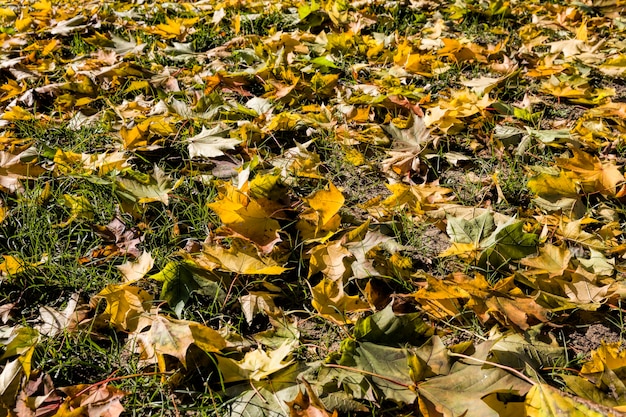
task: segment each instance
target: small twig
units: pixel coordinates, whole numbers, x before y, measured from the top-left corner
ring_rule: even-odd
[[[331,368],[335,368],[347,370],[353,372],[360,373],[366,375],[375,377],[386,381],[406,388],[411,389],[410,385],[403,383],[381,375],[367,371],[355,368],[345,366],[336,364],[323,364],[323,366]]]
[[[258,395],[265,404],[269,404],[269,403],[264,397],[258,390],[254,385],[255,384],[251,381],[253,380],[249,380],[250,385],[256,394],[257,395]]]
[[[565,367],[542,367],[541,370],[544,371],[555,371],[559,370],[562,371],[566,371],[574,373],[578,373],[580,371],[578,370],[573,368]]]
[[[175,417],[181,417],[181,415],[176,404],[176,397],[174,393],[172,392],[170,392],[170,399],[172,403],[173,409],[174,407],[174,413]]]
[[[145,373],[139,373],[127,375],[116,377],[111,376],[105,379],[89,385],[71,397],[71,401],[95,387],[108,384],[108,383],[128,379],[147,376],[151,376],[171,374],[173,372],[149,372]]]
[[[502,369],[512,373],[513,374],[531,384],[532,385],[536,385],[537,383],[519,371],[511,367],[493,362],[476,358],[466,355],[458,353],[449,352],[447,356],[458,357],[475,361]]]
[[[224,300],[222,307],[222,311],[225,308],[230,298],[232,292],[237,281],[239,277],[239,274],[237,273],[231,282],[225,297]]]

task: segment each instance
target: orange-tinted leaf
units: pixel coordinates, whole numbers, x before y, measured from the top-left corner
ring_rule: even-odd
[[[556,162],[561,168],[569,170],[577,174],[579,179],[584,186],[586,191],[590,193],[598,192],[604,195],[615,195],[617,187],[625,181],[624,176],[615,164],[610,162],[602,162],[597,156],[593,156],[583,151],[572,147],[573,158],[556,158]]]

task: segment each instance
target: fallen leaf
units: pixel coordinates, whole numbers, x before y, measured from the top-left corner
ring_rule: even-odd
[[[351,323],[352,321],[349,317],[349,313],[369,310],[369,304],[361,300],[358,295],[350,296],[345,294],[342,282],[331,281],[325,278],[319,284],[311,288],[312,294],[312,305],[322,316],[336,323],[340,324]]]
[[[526,414],[530,417],[555,417],[559,416],[586,417],[596,417],[617,416],[620,414],[611,409],[563,392],[546,384],[536,384],[531,388],[526,397]]]
[[[296,397],[291,401],[286,402],[286,403],[290,410],[290,417],[337,417],[338,415],[337,411],[335,410],[332,415],[325,409],[323,404],[312,389],[310,384],[304,380],[305,388],[305,392],[299,391]]]
[[[130,284],[144,277],[152,268],[154,264],[154,259],[150,252],[145,252],[145,251],[134,260],[135,261],[130,260],[121,265],[117,266],[124,279],[124,282]]]
[[[240,274],[249,274],[278,275],[287,270],[271,258],[260,255],[255,247],[240,243],[241,244],[234,243],[228,250],[218,245],[204,247],[202,253],[193,259],[200,265],[207,265],[209,269],[218,268],[228,271]]]
[[[271,213],[267,213],[262,205],[243,191],[236,188],[231,185],[226,185],[223,194],[219,200],[208,204],[211,209],[217,213],[224,225],[221,229],[225,233],[246,239],[257,245],[263,253],[269,253],[281,239],[278,233],[281,227],[277,220],[271,218]]]
[[[141,182],[135,179],[125,178],[118,178],[117,183],[124,192],[124,196],[130,196],[130,198],[140,204],[146,204],[152,202],[161,202],[167,206],[169,203],[169,193],[176,188],[178,184],[172,184],[172,180],[162,169],[155,165],[153,172],[146,180]]]
[[[548,243],[539,249],[539,255],[537,256],[524,258],[519,262],[523,265],[533,268],[533,269],[524,273],[540,274],[547,273],[549,277],[561,276],[569,266],[569,262],[572,257],[572,255],[568,248],[564,245],[558,247]]]
[[[194,136],[187,139],[188,144],[189,156],[192,158],[198,157],[213,158],[223,155],[225,150],[233,150],[241,141],[237,139],[233,139],[226,136],[231,130],[222,125],[217,125],[211,129],[207,129],[203,126],[201,132]]]
[[[272,374],[292,364],[295,359],[288,359],[288,357],[299,342],[295,341],[286,341],[281,346],[274,350],[267,352],[260,347],[250,352],[246,353],[241,361],[237,361],[220,355],[216,356],[224,383],[249,380],[258,381],[266,378]]]
[[[602,162],[597,156],[593,156],[583,151],[572,148],[573,158],[556,158],[557,165],[564,169],[574,172],[583,186],[586,192],[598,192],[604,195],[615,195],[617,190],[618,185],[622,184],[625,180],[623,175],[615,164],[608,162]]]
[[[105,299],[107,303],[105,310],[100,316],[101,319],[106,320],[113,326],[121,330],[138,331],[149,325],[149,320],[145,321],[145,314],[150,311],[153,297],[147,292],[137,287],[134,287],[127,284],[110,284],[92,298],[92,304],[96,304],[99,299]]]

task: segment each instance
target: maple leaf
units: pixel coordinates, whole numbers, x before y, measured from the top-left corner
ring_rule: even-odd
[[[586,305],[591,305],[595,304],[599,307],[606,299],[609,295],[610,284],[604,285],[598,285],[596,276],[588,277],[584,274],[576,273],[571,276],[571,281],[557,280],[563,287],[563,291],[568,298],[574,302]]]
[[[24,271],[28,266],[26,262],[14,256],[6,255],[2,255],[3,260],[0,263],[0,275],[5,276],[10,276],[18,274]]]
[[[311,288],[312,296],[312,305],[322,316],[336,323],[341,324],[351,323],[351,320],[348,315],[350,313],[369,310],[370,306],[356,295],[352,296],[345,294],[342,281],[332,281],[324,278],[316,286]]]
[[[297,177],[316,178],[322,178],[318,170],[318,168],[321,163],[319,155],[306,149],[314,142],[312,140],[302,144],[298,143],[295,147],[285,150],[282,156],[271,159],[272,164],[281,170],[281,177],[288,180],[292,174]]]
[[[96,416],[117,417],[125,410],[121,404],[120,399],[124,397],[126,393],[114,387],[107,384],[89,385],[83,383],[78,385],[59,388],[56,391],[63,396],[64,400],[60,400],[60,404],[57,404],[56,416],[64,416],[81,415]]]
[[[276,298],[277,294],[266,292],[255,291],[240,297],[239,300],[241,304],[241,308],[244,316],[249,325],[251,325],[255,317],[258,313],[275,314],[278,310],[274,302],[274,298]]]
[[[239,361],[226,357],[218,355],[216,356],[220,372],[225,383],[248,380],[259,381],[266,378],[273,373],[278,371],[288,366],[294,362],[294,359],[287,359],[297,345],[298,341],[285,341],[283,344],[274,350],[267,352],[260,347],[252,351],[245,354],[243,359]]]
[[[140,330],[149,325],[149,319],[146,319],[146,315],[151,309],[151,304],[153,297],[147,292],[137,287],[134,287],[127,284],[109,284],[105,288],[92,298],[92,305],[95,305],[99,299],[105,299],[107,303],[105,310],[98,318],[108,321],[111,325],[121,330],[129,330],[131,331]]]
[[[572,148],[573,158],[555,158],[557,165],[576,174],[583,187],[586,192],[591,193],[598,192],[604,195],[615,195],[618,185],[622,184],[625,180],[624,176],[615,164],[610,162],[602,162],[597,156],[593,156],[579,149]]]
[[[296,397],[291,401],[286,402],[286,403],[290,410],[290,417],[337,417],[338,415],[337,410],[334,411],[332,415],[328,412],[321,401],[315,393],[309,383],[304,380],[305,388],[305,392],[299,391]]]
[[[376,248],[383,248],[390,253],[397,253],[402,247],[391,237],[378,232],[368,230],[363,237],[346,243],[345,246],[353,256],[354,260],[350,266],[354,278],[365,278],[380,275],[386,275],[386,271],[380,271],[375,267],[374,256],[370,253]]]
[[[341,241],[336,241],[318,245],[312,249],[310,253],[311,257],[309,267],[308,278],[319,272],[323,273],[324,277],[333,281],[341,281],[350,270],[347,266],[349,265],[348,259],[353,255],[343,246]]]
[[[507,392],[518,395],[526,393],[530,387],[528,383],[499,368],[493,367],[489,368],[475,364],[455,367],[454,371],[447,375],[429,380],[418,385],[420,409],[428,415],[438,415],[436,410],[441,410],[445,415],[458,416],[463,415],[469,417],[496,417],[500,414],[489,406],[483,399],[489,395],[498,392]]]
[[[123,275],[125,283],[132,283],[139,280],[149,272],[152,268],[154,264],[154,259],[150,252],[144,252],[140,254],[134,262],[130,260],[123,264],[118,266],[117,267],[121,274]]]
[[[4,151],[0,151],[0,190],[11,193],[22,190],[22,186],[19,180],[22,179],[33,179],[45,172],[44,169],[32,163],[22,161],[23,155],[19,154],[12,154]]]
[[[95,225],[94,228],[97,234],[106,242],[111,242],[113,245],[108,245],[104,248],[104,252],[111,256],[128,254],[132,256],[139,256],[141,253],[137,247],[142,242],[144,238],[136,228],[128,228],[119,214],[114,219],[105,226]],[[91,255],[95,257],[100,250],[95,249]]]
[[[258,274],[269,275],[279,275],[288,269],[283,267],[274,260],[268,257],[261,256],[256,249],[250,245],[235,241],[228,250],[220,245],[205,245],[201,254],[193,258],[197,264],[210,270],[217,268],[236,273],[252,275]]]
[[[79,294],[74,292],[68,301],[66,306],[63,311],[59,311],[49,306],[42,306],[39,310],[39,322],[35,327],[42,335],[50,337],[55,336],[64,331],[71,332],[76,330],[80,322],[87,318],[90,308],[88,305],[78,305]]]
[[[399,128],[392,123],[385,129],[393,136],[392,146],[392,150],[388,151],[390,158],[383,161],[382,166],[383,171],[389,171],[391,170],[402,177],[411,171],[419,171],[419,155],[434,138],[430,136],[430,133],[424,123],[423,118],[418,117],[411,113],[408,127]]]
[[[130,344],[137,344],[136,349],[140,352],[143,363],[150,363],[157,362],[164,372],[163,363],[164,365],[163,355],[168,355],[177,358],[182,365],[186,367],[186,354],[190,345],[195,343],[206,352],[218,352],[226,346],[226,342],[217,331],[197,323],[174,319],[161,315],[155,315],[150,318],[150,329],[142,333],[136,333],[133,340],[129,341]]]
[[[585,208],[579,194],[579,185],[580,180],[570,172],[550,170],[546,172],[542,172],[535,176],[530,178],[527,184],[528,188],[538,196],[532,200],[544,210],[551,212],[558,211],[563,211],[568,215],[575,218],[583,217],[585,213]]]
[[[183,41],[187,35],[194,32],[193,25],[198,22],[199,18],[198,17],[190,18],[181,18],[171,19],[166,16],[165,18],[165,22],[157,25],[149,30],[149,31],[166,39],[176,38],[180,41]]]
[[[148,337],[154,348],[155,354],[160,355],[167,354],[176,358],[186,367],[186,360],[187,350],[194,341],[188,322],[170,319],[162,315],[158,315],[152,319],[148,333]]]
[[[152,202],[161,202],[167,206],[169,203],[169,193],[175,189],[180,184],[180,180],[176,183],[172,184],[172,179],[159,167],[155,164],[153,172],[149,177],[141,181],[137,179],[125,178],[118,178],[115,183],[119,185],[124,194],[123,195],[128,197],[140,204],[146,204]]]
[[[225,184],[220,199],[208,204],[211,209],[217,213],[224,225],[220,230],[227,234],[248,240],[257,245],[262,252],[267,253],[271,252],[274,246],[281,241],[278,232],[282,226],[266,212],[264,207],[253,198],[249,196],[247,191],[248,185],[246,182],[243,190],[236,188],[230,184]]]
[[[219,156],[224,155],[224,150],[231,150],[242,141],[224,136],[231,131],[224,126],[218,125],[210,129],[206,129],[203,125],[201,132],[194,136],[187,139],[189,153],[191,158],[198,157],[214,158]]]
[[[63,197],[65,203],[70,209],[70,217],[65,221],[59,224],[58,223],[58,227],[65,227],[77,219],[93,220],[94,216],[94,211],[90,201],[84,196],[73,196],[69,194],[64,194]]]
[[[572,255],[568,248],[564,245],[558,247],[548,243],[539,250],[539,255],[534,257],[526,257],[519,262],[523,265],[528,266],[535,269],[524,272],[527,274],[540,274],[547,273],[549,277],[561,276],[569,266],[569,262],[572,257]]]
[[[626,72],[626,54],[620,54],[613,57],[607,59],[600,65],[598,69],[605,74],[611,76],[618,77],[623,76]]]
[[[163,282],[160,298],[166,301],[179,318],[182,314],[182,311],[193,292],[211,291],[213,296],[215,289],[215,284],[220,281],[219,277],[215,274],[202,268],[199,268],[196,263],[191,260],[175,261],[170,262],[158,273],[149,277],[158,281]]]
[[[467,220],[463,218],[448,217],[449,226],[447,230],[453,241],[453,245],[439,256],[443,256],[475,254],[478,250],[480,253],[479,263],[489,263],[493,265],[501,265],[511,259],[520,259],[535,252],[537,236],[523,231],[523,222],[510,218],[495,227],[492,214],[486,212],[473,219]]]
[[[341,218],[338,213],[345,201],[343,194],[330,182],[327,190],[319,190],[303,200],[309,205],[310,209],[306,210],[299,215],[300,219],[296,226],[302,233],[304,239],[316,239],[320,238],[325,239],[329,238],[339,227]]]
[[[573,417],[597,417],[614,416],[618,415],[611,408],[602,406],[594,402],[583,399],[564,392],[544,383],[534,385],[529,391],[526,396],[526,407],[525,412],[530,417],[555,417],[563,413]]]
[[[439,186],[437,181],[429,184],[411,185],[401,183],[385,184],[386,188],[392,193],[382,201],[375,199],[359,205],[376,218],[381,219],[387,218],[393,214],[406,209],[411,213],[419,214],[436,209],[438,205],[453,200],[455,196],[448,196],[452,191],[451,189]]]

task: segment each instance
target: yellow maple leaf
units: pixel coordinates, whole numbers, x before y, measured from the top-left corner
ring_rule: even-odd
[[[267,377],[273,373],[288,366],[295,361],[288,358],[296,347],[298,342],[288,340],[276,349],[268,352],[260,347],[255,350],[246,353],[242,360],[237,361],[227,357],[216,355],[218,363],[218,367],[222,377],[222,381],[226,383],[249,380],[259,381]]]
[[[192,18],[181,18],[171,19],[167,17],[165,19],[165,23],[159,24],[150,30],[151,33],[158,35],[166,39],[176,38],[182,42],[188,33],[190,33],[193,26],[199,19],[198,17]]]
[[[342,245],[342,241],[334,241],[334,242],[318,245],[311,250],[311,256],[308,278],[321,271],[324,277],[332,281],[341,281],[344,276],[349,270],[344,259],[352,257],[352,255],[348,249]]]
[[[70,194],[64,194],[63,197],[65,205],[70,208],[70,217],[65,221],[57,225],[57,227],[65,227],[72,223],[74,220],[81,219],[93,220],[94,216],[94,209],[89,199],[82,195],[78,195],[74,196]]]
[[[312,304],[319,314],[328,319],[338,324],[345,324],[353,322],[346,314],[350,313],[369,310],[369,305],[357,296],[350,296],[345,294],[342,281],[334,281],[324,278],[319,284],[311,288],[312,294]]]
[[[192,259],[200,266],[209,269],[213,269],[217,268],[240,274],[253,275],[278,275],[287,270],[272,259],[267,257],[261,257],[254,246],[242,244],[240,241],[234,241],[229,250],[218,245],[204,246],[202,254]]]
[[[419,290],[412,294],[416,301],[421,305],[423,309],[436,318],[443,319],[456,316],[462,309],[459,299],[468,299],[471,295],[457,284],[451,285],[436,278],[431,276],[426,276],[428,286]]]
[[[535,269],[524,272],[528,274],[542,274],[547,273],[549,277],[561,276],[568,267],[572,255],[566,245],[556,246],[549,243],[540,249],[538,256],[528,257],[522,259],[519,263]]]
[[[343,195],[331,181],[328,190],[319,190],[309,197],[304,199],[304,200],[309,206],[320,214],[320,220],[322,225],[328,223],[338,212],[345,202]]]
[[[105,299],[107,303],[105,310],[99,317],[99,319],[106,320],[113,326],[120,330],[140,331],[151,323],[146,318],[146,314],[151,310],[151,303],[153,298],[148,292],[136,287],[125,284],[109,284],[92,299],[92,304],[100,299]]]
[[[621,346],[621,342],[609,343],[602,342],[602,344],[595,350],[591,352],[591,360],[584,363],[581,370],[581,374],[593,374],[602,372],[606,369],[615,370],[626,367],[626,351]]]
[[[320,190],[303,200],[311,207],[299,215],[300,219],[296,226],[302,234],[304,239],[327,239],[339,228],[341,219],[338,213],[345,201],[342,193],[330,182],[328,190]]]
[[[579,149],[572,148],[573,158],[557,158],[555,159],[558,166],[576,173],[586,193],[594,193],[598,192],[603,195],[608,195],[615,196],[617,187],[625,181],[624,175],[620,171],[617,165],[613,162],[602,162],[597,156],[593,156]]]
[[[220,218],[224,225],[220,231],[227,235],[239,237],[250,241],[255,244],[265,253],[269,253],[277,243],[281,241],[278,232],[281,228],[280,224],[265,211],[264,207],[242,190],[238,189],[228,182],[224,187],[223,193],[220,200],[207,204]]]
[[[439,254],[440,257],[459,256],[470,259],[474,259],[477,254],[479,249],[477,244],[473,242],[467,243],[463,243],[453,242],[451,246]]]
[[[577,180],[571,175],[561,170],[557,175],[552,175],[548,173],[541,173],[529,179],[527,185],[529,190],[548,200],[555,201],[561,198],[578,198],[578,191],[576,186]]]
[[[33,119],[35,117],[29,112],[18,105],[13,106],[2,114],[1,118],[8,121],[24,121]]]
[[[26,266],[26,262],[16,257],[8,255],[2,255],[3,260],[0,264],[0,276],[9,276],[17,274],[25,270]]]
[[[526,406],[525,413],[528,417],[546,417],[556,415],[554,410],[562,415],[566,415],[570,417],[598,417],[615,416],[608,407],[604,407],[594,403],[566,393],[547,384],[539,383],[532,386],[526,396],[525,405]]]

